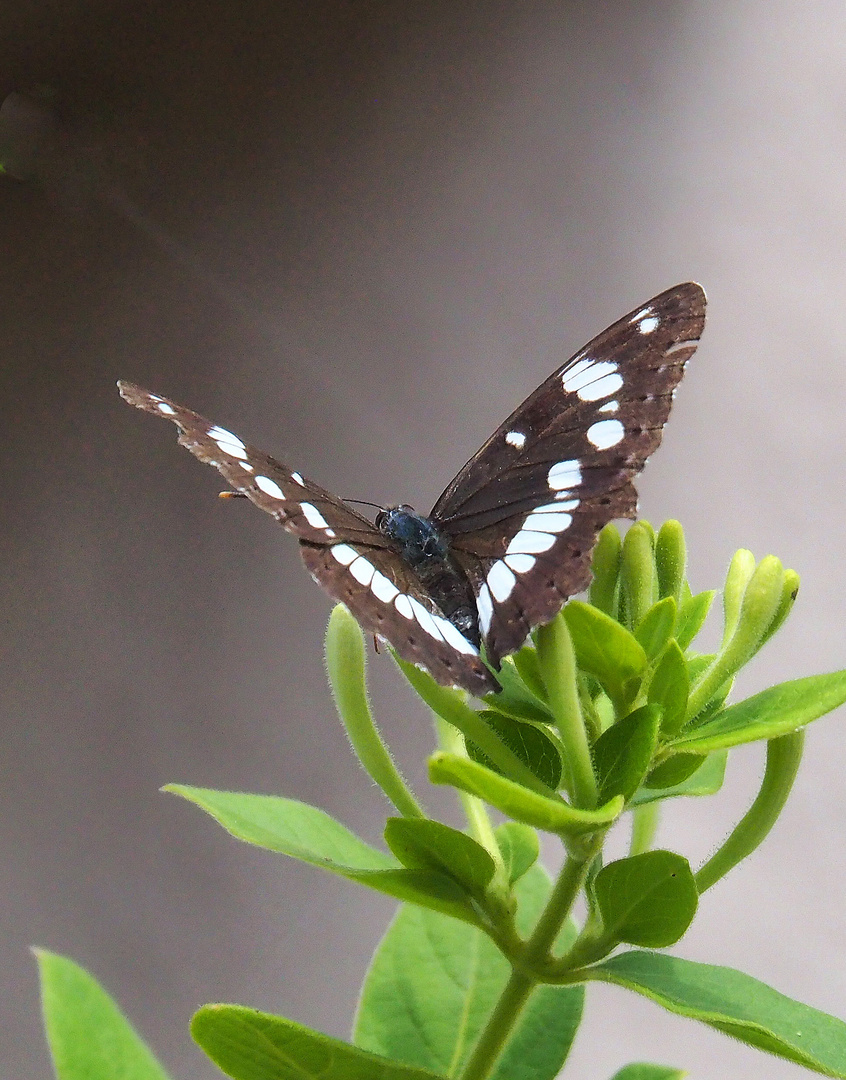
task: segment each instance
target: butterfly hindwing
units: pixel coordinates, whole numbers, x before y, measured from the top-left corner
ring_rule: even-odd
[[[501,657],[519,649],[532,627],[550,621],[568,597],[587,587],[591,552],[599,529],[615,518],[634,516],[638,503],[632,480],[660,442],[675,390],[704,327],[705,297],[700,285],[686,283],[664,292],[608,328],[558,369],[503,423],[442,494],[430,518],[449,537],[451,548],[473,583],[488,658],[496,667]]]
[[[335,599],[346,604],[363,628],[387,640],[404,660],[425,666],[439,682],[460,684],[480,696],[498,685],[479,657],[478,650],[444,618],[390,541],[375,526],[339,499],[265,453],[243,442],[238,436],[170,400],[123,381],[118,385],[125,400],[134,406],[172,421],[180,429],[179,442],[200,460],[215,467],[235,489],[271,515],[300,540],[301,557],[315,580]]]

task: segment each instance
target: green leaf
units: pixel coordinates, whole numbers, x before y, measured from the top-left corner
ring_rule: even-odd
[[[402,867],[390,856],[368,845],[340,823],[321,810],[304,803],[280,797],[218,791],[179,785],[169,785],[162,789],[180,795],[204,809],[235,837],[251,844],[304,861],[401,900],[421,904],[478,926],[480,917],[469,896],[453,879],[439,872],[427,869],[408,870]]]
[[[508,882],[512,884],[519,880],[535,863],[539,856],[539,839],[535,829],[518,822],[510,821],[502,824],[495,829],[495,834],[502,856]]]
[[[437,1074],[377,1056],[283,1018],[235,1005],[215,1004],[202,1007],[192,1018],[191,1031],[193,1038],[222,1071],[235,1080],[432,1080]]]
[[[681,649],[675,640],[671,640],[664,651],[651,678],[647,693],[647,701],[651,704],[657,704],[662,708],[661,731],[662,736],[674,736],[683,725],[686,713],[690,684],[688,666]]]
[[[596,810],[576,809],[557,797],[549,797],[535,793],[466,758],[439,752],[429,758],[429,776],[432,783],[450,785],[477,796],[503,812],[506,816],[537,828],[566,835],[580,835],[611,823],[618,817],[623,808],[623,800],[618,796]]]
[[[633,1063],[624,1067],[615,1074],[612,1080],[682,1080],[686,1075],[685,1071],[666,1066],[643,1063]]]
[[[113,1080],[118,1076],[123,1080],[167,1080],[167,1074],[123,1015],[114,1001],[93,977],[70,959],[42,950],[36,950],[40,976],[42,1004],[45,1026],[57,1080]]]
[[[716,592],[715,590],[707,590],[694,595],[682,602],[679,609],[675,637],[681,649],[686,650],[699,632],[707,617]]]
[[[525,685],[539,701],[544,702],[546,695],[543,680],[540,672],[536,650],[533,646],[527,645],[512,655],[511,659],[517,672]]]
[[[511,968],[487,936],[476,930],[464,928],[434,913],[403,906],[378,947],[364,983],[354,1029],[354,1042],[363,1049],[449,1076],[458,1075],[508,981]],[[584,988],[542,986],[533,993],[522,1012],[506,1049],[493,1074],[497,1080],[554,1080],[567,1055],[581,1015]],[[542,868],[536,865],[517,885],[517,924],[524,936],[531,931],[548,896],[551,883]],[[559,945],[566,948],[575,933],[571,924]]]
[[[594,884],[596,897],[603,919],[603,936],[622,942],[660,948],[673,944],[681,938],[694,917],[698,901],[697,889],[687,860],[673,852],[653,850],[609,863],[597,875]]]
[[[628,684],[642,675],[647,665],[647,656],[637,639],[616,621],[597,609],[580,601],[571,601],[562,609],[572,638],[577,661],[581,669],[594,675],[614,699],[619,700],[628,694]]]
[[[794,731],[838,707],[846,701],[846,670],[813,676],[782,683],[724,709],[689,735],[674,740],[673,749],[702,753],[764,739],[771,739]]]
[[[395,661],[413,688],[428,706],[443,719],[454,726],[468,739],[472,740],[497,766],[503,773],[534,791],[543,792],[547,790],[530,769],[515,753],[508,748],[478,713],[466,704],[464,692],[439,685],[428,673],[394,655]]]
[[[502,688],[499,693],[486,695],[483,700],[488,707],[516,718],[539,723],[553,723],[553,717],[541,698],[531,691],[519,674],[511,657],[505,657],[497,676]]]
[[[677,754],[669,758],[657,766],[649,773],[644,782],[644,787],[665,789],[678,786],[694,774],[703,764],[703,757],[695,754]]]
[[[590,969],[590,977],[614,983],[644,995],[670,1011],[705,1023],[747,1044],[794,1062],[829,1077],[846,1078],[846,1024],[841,1020],[789,998],[750,976],[727,967],[703,964],[664,954],[636,951],[620,954]]]
[[[603,804],[616,795],[621,795],[627,802],[639,788],[648,770],[656,747],[661,714],[660,708],[655,705],[647,705],[634,711],[605,731],[597,741],[593,749],[594,765],[599,782],[598,803]]]
[[[389,818],[384,831],[385,841],[398,860],[408,869],[428,869],[442,872],[451,877],[472,895],[482,897],[495,872],[495,863],[488,851],[469,836],[437,821],[416,819]]]
[[[554,791],[559,787],[562,771],[561,756],[555,743],[543,729],[531,723],[518,720],[494,710],[483,710],[479,714],[489,728],[493,730],[500,739],[532,772],[545,786]],[[466,739],[467,754],[474,760],[498,772],[502,772],[472,739]]]
[[[662,789],[643,788],[634,796],[629,805],[633,807],[668,798],[684,796],[709,796],[720,790],[724,780],[728,751],[717,751],[702,759],[699,769],[687,779],[675,786]]]
[[[651,660],[658,656],[661,651],[667,644],[673,632],[677,616],[677,608],[676,601],[671,595],[661,600],[650,608],[635,631],[635,637],[644,649],[648,658]]]

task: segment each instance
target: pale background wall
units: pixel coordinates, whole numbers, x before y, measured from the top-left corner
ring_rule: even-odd
[[[0,233],[5,653],[0,844],[0,1073],[9,1080],[47,1075],[30,942],[72,955],[108,985],[178,1080],[217,1075],[186,1034],[190,1012],[205,1000],[242,1001],[345,1037],[363,970],[392,906],[388,900],[234,842],[190,806],[156,792],[167,780],[285,794],[317,803],[375,842],[386,806],[351,760],[324,686],[320,646],[329,604],[301,569],[295,545],[252,508],[215,501],[219,480],[176,447],[171,430],[121,405],[113,381],[124,376],[186,401],[344,495],[427,506],[494,425],[568,353],[638,302],[681,279],[700,279],[710,293],[710,322],[663,443],[640,486],[645,517],[680,517],[689,533],[693,585],[715,586],[736,546],[778,554],[805,577],[793,621],[750,670],[742,688],[846,665],[843,412],[846,393],[846,6],[829,2],[438,3],[100,3],[19,5],[0,9],[1,95],[51,85],[62,130],[37,179],[0,187]],[[705,897],[698,923],[677,950],[690,958],[735,965],[820,1008],[846,1015],[842,715],[816,725],[791,805],[764,849]],[[617,991],[594,988],[568,1076],[593,1080],[636,1058],[683,1066],[695,1077],[793,1078],[800,1072]],[[750,800],[763,761],[760,748],[739,755],[720,799],[672,806],[662,836],[700,862]],[[406,767],[421,787],[429,724],[381,657],[372,663],[379,717]]]

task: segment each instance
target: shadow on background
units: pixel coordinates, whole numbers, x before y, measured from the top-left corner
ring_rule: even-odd
[[[176,1078],[216,1073],[189,1041],[186,1020],[202,1001],[237,1000],[346,1037],[359,982],[392,905],[350,885],[233,842],[190,807],[156,792],[167,780],[288,795],[317,803],[375,841],[386,807],[351,760],[325,686],[320,648],[329,604],[302,570],[294,543],[249,506],[215,500],[220,480],[175,446],[171,432],[124,407],[113,384],[121,376],[173,396],[234,429],[342,495],[425,508],[495,425],[569,353],[640,301],[675,282],[695,277],[710,293],[710,324],[680,393],[662,448],[640,483],[642,513],[654,521],[677,516],[688,530],[694,586],[715,586],[736,546],[774,553],[803,574],[803,594],[788,626],[756,664],[744,688],[844,665],[843,455],[846,12],[841,4],[579,3],[393,5],[198,1],[190,4],[31,4],[0,12],[0,148],[7,164],[0,191],[4,480],[2,895],[0,1071],[9,1078],[47,1075],[30,943],[70,954],[109,986]],[[844,877],[841,736],[836,718],[814,729],[792,806],[760,855],[713,891],[680,951],[693,958],[734,965],[815,1006],[843,1014],[846,972],[830,963],[846,946],[837,888]],[[705,1077],[791,1078],[797,1072],[607,988],[596,988],[568,1076],[596,1078],[635,1058],[658,1059]],[[663,840],[702,860],[748,801],[763,762],[758,749],[743,756],[715,805],[672,806]],[[432,739],[427,720],[381,655],[371,662],[380,719],[412,780],[451,819],[453,805],[425,788],[423,759]]]

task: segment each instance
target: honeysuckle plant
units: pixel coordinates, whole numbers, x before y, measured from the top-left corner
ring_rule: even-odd
[[[846,670],[782,683],[729,705],[733,679],[783,623],[797,595],[799,577],[771,555],[757,562],[748,550],[735,553],[722,591],[723,635],[716,653],[699,653],[693,645],[717,594],[691,591],[687,581],[685,541],[678,522],[666,522],[657,533],[641,520],[622,537],[614,526],[605,527],[595,549],[588,601],[572,601],[501,668],[502,691],[474,706],[463,692],[442,687],[417,668],[398,662],[409,683],[432,711],[438,746],[427,762],[430,782],[454,788],[467,821],[462,830],[432,818],[395,765],[372,717],[365,681],[365,642],[356,623],[341,605],[331,614],[326,641],[327,669],[335,701],[354,752],[394,809],[384,829],[385,848],[373,847],[317,807],[285,798],[170,785],[166,789],[198,805],[238,839],[311,864],[401,901],[364,980],[350,1042],[340,1040],[244,1005],[207,1004],[192,1019],[192,1036],[224,1073],[238,1080],[484,1080],[553,1080],[565,1066],[591,982],[613,983],[758,1048],[830,1077],[846,1077],[846,1023],[782,995],[748,974],[668,954],[694,920],[700,897],[763,841],[785,804],[799,765],[805,725],[846,701]],[[163,1080],[165,1073],[94,978],[65,957],[39,951],[46,1030],[60,1080]],[[757,798],[705,865],[693,868],[683,852],[653,846],[660,806],[669,798],[713,796],[720,790],[730,749],[754,741],[766,741],[766,769]],[[684,1075],[676,1067],[638,1062],[616,1073],[616,1080],[663,1080]],[[563,863],[553,878],[538,861],[541,832],[560,843]],[[629,824],[629,854],[609,861],[603,856],[607,837],[626,820]]]

